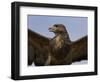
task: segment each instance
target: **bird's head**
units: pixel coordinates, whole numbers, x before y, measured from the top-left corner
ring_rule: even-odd
[[[66,29],[64,25],[62,24],[54,24],[53,26],[49,28],[50,33],[51,32],[58,33],[62,33],[66,32]]]
[[[68,45],[71,41],[69,37],[69,35],[67,31],[65,26],[62,24],[54,24],[53,26],[49,28],[49,31],[54,33],[54,34],[57,36],[53,38],[55,38],[60,36],[61,40],[66,40],[66,41]]]

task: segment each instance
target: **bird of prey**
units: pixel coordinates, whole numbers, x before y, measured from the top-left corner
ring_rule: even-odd
[[[56,35],[52,38],[48,38],[41,35],[28,29],[28,65],[32,65],[33,62],[35,65],[36,66],[41,66],[56,65],[69,65],[73,63],[74,62],[83,60],[87,60],[88,59],[87,48],[88,50],[87,41],[87,36],[85,36],[81,38],[76,41],[71,41],[68,33],[65,26],[62,24],[55,24],[47,30],[49,30],[49,31],[54,33]]]

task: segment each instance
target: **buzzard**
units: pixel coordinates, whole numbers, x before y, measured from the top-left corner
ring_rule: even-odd
[[[56,35],[52,38],[48,38],[41,35],[28,29],[28,65],[32,65],[33,61],[35,65],[36,66],[41,66],[56,65],[69,65],[76,61],[87,60],[87,36],[85,36],[81,38],[76,41],[71,41],[68,33],[65,26],[62,24],[55,24],[47,30],[49,30],[49,31],[54,33]]]

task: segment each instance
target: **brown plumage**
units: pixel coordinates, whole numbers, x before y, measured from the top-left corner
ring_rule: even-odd
[[[56,24],[54,25],[52,26],[54,27],[50,27],[49,30],[51,32],[55,33],[55,37],[51,39],[47,38],[36,33],[30,30],[28,30],[28,65],[30,65],[34,62],[35,65],[37,66],[52,65],[67,65],[73,63],[75,61],[79,61],[85,59],[87,59],[87,36],[80,39],[74,42],[71,41],[69,37],[69,35],[64,25],[62,24]]]

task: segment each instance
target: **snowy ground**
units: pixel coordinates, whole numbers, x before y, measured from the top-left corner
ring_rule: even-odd
[[[70,65],[77,65],[88,64],[88,61],[87,60],[83,60],[79,62],[74,62]],[[30,66],[35,66],[34,63]]]
[[[77,65],[88,64],[88,61],[87,60],[83,60],[79,62],[75,62],[71,64],[73,65]]]

